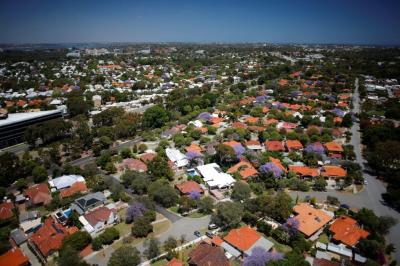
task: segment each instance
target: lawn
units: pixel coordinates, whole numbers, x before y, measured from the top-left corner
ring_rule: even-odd
[[[200,212],[196,211],[197,212],[193,212],[188,215],[189,218],[200,218],[205,216],[206,215]]]
[[[131,231],[132,224],[127,224],[123,221],[121,222],[115,226],[115,230],[116,228],[119,232],[121,236],[124,236],[130,233]]]
[[[278,251],[278,252],[285,253],[285,254],[291,252],[292,248],[289,246],[282,244],[278,242],[274,239],[272,237],[268,237],[266,238],[274,244],[274,247],[272,247]]]
[[[168,210],[174,213],[177,213],[178,215],[178,211],[179,207],[177,206],[173,206],[169,208],[168,209]]]
[[[153,225],[153,234],[157,235],[162,233],[166,231],[170,228],[171,224],[172,223],[168,220],[166,220],[157,223]]]
[[[325,234],[321,234],[318,240],[320,242],[325,244],[329,244],[329,239],[327,235]]]
[[[163,266],[167,265],[168,261],[166,259],[162,259],[160,260],[159,260],[153,263],[151,263],[151,266]]]

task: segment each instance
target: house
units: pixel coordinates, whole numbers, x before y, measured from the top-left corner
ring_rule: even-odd
[[[242,257],[246,255],[250,256],[252,252],[255,247],[261,247],[267,251],[271,250],[274,244],[265,238],[259,233],[255,230],[249,226],[244,226],[237,229],[232,229],[223,239],[226,243],[221,244],[222,247],[226,249],[229,253],[230,246],[239,251]],[[232,252],[231,254],[235,256]],[[227,247],[226,242],[228,245]]]
[[[14,244],[18,246],[27,241],[27,237],[25,233],[20,229],[18,228],[16,228],[10,231],[10,237]]]
[[[186,195],[190,194],[193,191],[195,191],[203,195],[204,191],[198,183],[194,181],[186,181],[180,184],[176,184],[175,187],[179,190],[181,194]]]
[[[30,265],[29,260],[29,258],[22,252],[20,248],[16,247],[14,247],[2,255],[0,257],[0,265],[13,266],[25,266]]]
[[[260,142],[256,140],[250,140],[245,143],[245,144],[248,149],[255,151],[261,151],[263,147],[262,146]]]
[[[47,184],[46,183],[42,183],[40,184],[36,184],[30,187],[25,190],[24,194],[27,199],[28,203],[28,205],[41,205],[39,204],[47,205],[51,203],[52,199],[50,191]]]
[[[109,208],[105,206],[101,206],[101,207],[96,208],[79,217],[79,221],[81,222],[84,227],[85,230],[90,234],[95,234],[102,230],[109,225],[116,223],[118,220],[117,210],[113,208]]]
[[[328,223],[332,220],[332,217],[322,210],[316,209],[312,207],[306,203],[300,203],[294,206],[293,210],[296,214],[295,219],[299,222],[299,226],[298,230],[304,234],[308,238],[312,237],[314,234],[318,234],[318,231],[324,227]]]
[[[233,166],[227,170],[227,173],[230,174],[238,173],[241,177],[243,180],[247,180],[248,178],[253,177],[258,175],[258,171],[253,167],[251,163],[245,161],[241,161]]]
[[[41,218],[38,211],[25,211],[27,212],[20,213],[19,217],[20,227],[25,233],[29,233],[33,231],[41,225]]]
[[[334,158],[342,158],[342,154],[344,150],[343,149],[342,145],[334,141],[332,141],[324,144],[324,146],[328,153],[328,156]]]
[[[107,200],[103,193],[99,192],[95,192],[97,193],[91,193],[77,199],[75,199],[74,203],[71,204],[71,209],[76,211],[80,214],[82,214],[94,208],[105,204]]]
[[[14,211],[15,207],[13,203],[11,202],[4,202],[0,204],[0,220],[6,220],[11,218],[14,217]]]
[[[140,156],[140,160],[144,162],[146,164],[147,164],[154,159],[157,155],[156,153],[151,152],[148,152],[144,153],[144,154]]]
[[[83,193],[88,191],[87,187],[85,182],[75,182],[75,183],[70,186],[71,187],[65,188],[60,190],[60,196],[61,198],[65,198],[69,197],[78,193]]]
[[[205,242],[200,242],[188,255],[189,258],[187,263],[191,266],[230,266],[230,264],[224,253],[223,249],[219,247],[211,245]]]
[[[303,148],[303,146],[301,142],[297,140],[287,140],[286,143],[286,147],[289,152],[291,151],[295,151],[302,150]]]
[[[203,166],[198,166],[197,169],[202,176],[204,181],[206,182],[210,189],[218,188],[219,189],[228,188],[232,186],[233,186],[236,181],[231,175],[224,173],[221,169],[218,164],[214,163],[210,163],[212,164],[201,165]]]
[[[184,167],[189,164],[188,160],[184,154],[179,151],[180,150],[170,148],[166,148],[166,154],[169,160],[173,162],[175,167],[180,168]]]
[[[267,151],[276,152],[281,152],[285,151],[285,149],[281,141],[269,140],[270,141],[266,141],[265,144]]]
[[[119,171],[123,171],[123,170],[127,169],[139,172],[146,172],[147,170],[147,165],[143,162],[141,160],[130,158],[125,158],[127,159],[123,159],[121,163],[118,166]]]
[[[269,159],[271,162],[272,163],[280,169],[285,173],[287,173],[287,169],[286,169],[278,158],[275,158],[270,156]]]
[[[289,167],[289,171],[291,171],[295,173],[302,178],[306,178],[311,177],[311,178],[316,177],[319,175],[319,172],[317,168],[311,168],[307,166],[295,165],[290,165]]]
[[[202,149],[199,145],[195,143],[191,143],[191,145],[186,147],[185,148],[186,151],[189,152],[195,152],[201,154],[202,150]]]
[[[45,263],[48,256],[57,251],[61,248],[63,239],[68,236],[78,231],[79,229],[75,227],[68,228],[56,222],[53,218],[49,217],[45,221],[41,227],[29,237],[28,243],[29,245],[37,255],[42,262]]]
[[[180,260],[174,257],[175,258],[173,258],[165,265],[168,266],[184,266],[184,263]]]
[[[328,178],[333,178],[338,179],[345,178],[347,175],[347,171],[341,167],[340,166],[336,166],[326,165],[327,166],[323,166],[321,170],[321,176]]]
[[[70,187],[75,183],[77,182],[81,182],[85,183],[85,180],[83,176],[77,175],[64,175],[53,179],[48,182],[51,188],[56,188],[54,189],[59,190]]]
[[[338,218],[330,225],[329,230],[333,234],[332,240],[340,242],[350,247],[354,247],[358,243],[360,239],[368,237],[369,233],[365,230],[359,227],[356,220],[350,217],[346,216],[342,216]]]

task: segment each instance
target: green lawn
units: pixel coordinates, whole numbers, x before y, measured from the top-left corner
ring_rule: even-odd
[[[200,212],[196,211],[196,212],[191,213],[187,216],[190,218],[200,218],[205,216],[206,215]]]
[[[273,243],[274,243],[274,247],[272,248],[275,248],[278,252],[285,253],[285,254],[290,252],[293,249],[289,246],[285,245],[278,242],[274,239],[271,237],[267,237],[267,239]]]
[[[179,213],[178,212],[179,207],[177,206],[173,206],[167,209],[170,211],[175,213]]]
[[[325,244],[329,244],[329,239],[327,235],[325,234],[321,234],[318,240],[320,242]]]
[[[121,222],[114,227],[119,231],[119,232],[121,236],[124,236],[130,233],[131,231],[132,224],[126,224],[126,223],[122,221],[123,222]]]
[[[151,263],[151,266],[164,266],[169,262],[165,259],[160,259],[162,260],[159,260],[153,263]]]
[[[157,235],[162,233],[168,230],[171,225],[171,222],[168,220],[164,220],[166,221],[159,222],[153,225],[153,234]]]

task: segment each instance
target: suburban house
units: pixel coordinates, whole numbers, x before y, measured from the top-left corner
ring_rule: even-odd
[[[140,156],[140,160],[144,162],[146,165],[151,161],[157,156],[157,154],[153,152],[147,152],[145,153]]]
[[[29,258],[22,252],[20,248],[16,247],[15,247],[0,256],[0,265],[11,266],[25,266],[30,265]]]
[[[281,141],[269,140],[265,142],[266,149],[267,151],[276,152],[281,152],[285,151],[285,149]]]
[[[165,265],[168,266],[184,266],[184,263],[180,260],[174,257],[175,258],[173,258]]]
[[[350,217],[346,216],[342,216],[338,218],[330,225],[329,230],[332,234],[332,240],[338,242],[342,243],[350,247],[354,247],[358,243],[360,239],[368,237],[369,233],[365,230],[359,227],[356,220]]]
[[[109,208],[105,206],[100,206],[102,207],[99,207],[89,211],[85,214],[79,217],[79,221],[84,225],[84,228],[88,233],[93,235],[104,229],[109,225],[111,225],[119,221],[118,220],[117,210],[112,208]]]
[[[67,236],[72,234],[78,231],[78,228],[74,227],[68,228],[56,222],[53,218],[49,217],[45,221],[41,227],[29,237],[28,243],[33,250],[37,255],[42,262],[45,263],[48,256],[57,251],[61,248],[62,244],[62,240]]]
[[[249,226],[244,226],[237,229],[233,229],[223,238],[224,242],[221,245],[226,251],[235,257],[239,257],[250,256],[253,249],[257,247],[261,247],[268,251],[271,250],[274,244],[265,238],[259,233],[255,230]]]
[[[292,151],[298,151],[303,149],[303,146],[301,142],[297,140],[287,140],[286,143],[286,147],[289,152]]]
[[[180,168],[184,167],[189,164],[188,160],[184,154],[179,151],[180,150],[170,148],[166,148],[166,154],[169,160],[173,162],[175,167]]]
[[[245,145],[247,148],[247,149],[255,151],[262,151],[263,149],[263,148],[261,144],[258,140],[248,140],[245,144]]]
[[[307,166],[297,165],[288,165],[289,171],[291,171],[295,173],[302,178],[313,178],[318,176],[319,174],[319,170],[316,168],[311,168]]]
[[[59,190],[71,187],[71,186],[77,182],[81,182],[85,183],[85,180],[83,176],[77,175],[64,175],[53,179],[49,181],[48,182],[51,188],[54,189]]]
[[[211,245],[205,242],[200,242],[188,255],[189,258],[187,263],[191,266],[230,266],[230,264],[224,253],[223,249],[219,247]]]
[[[85,182],[75,182],[75,183],[70,186],[71,187],[65,188],[60,190],[60,197],[62,198],[66,198],[74,195],[78,193],[84,193],[88,191],[88,189]]]
[[[14,217],[14,211],[15,207],[13,203],[8,201],[0,204],[0,220],[7,220],[13,217]]]
[[[329,223],[332,219],[332,216],[323,210],[316,209],[306,203],[300,203],[293,207],[293,211],[297,214],[295,218],[299,223],[298,230],[305,235],[305,237],[312,240],[319,235],[322,231],[325,225]]]
[[[76,211],[81,215],[86,212],[96,207],[103,205],[108,201],[102,192],[97,192],[95,193],[91,193],[77,199],[75,199],[74,203],[71,204],[71,209]]]
[[[329,157],[336,158],[342,158],[342,154],[344,150],[343,149],[342,145],[334,141],[330,141],[332,142],[326,142],[324,146],[327,152]]]
[[[125,158],[127,159],[123,159],[121,163],[119,163],[118,168],[119,171],[122,171],[127,169],[132,170],[139,172],[146,172],[147,170],[147,165],[143,162],[141,160],[130,158]]]
[[[198,166],[197,169],[202,176],[204,181],[206,182],[210,189],[215,189],[213,188],[221,189],[228,188],[232,186],[233,186],[236,181],[232,176],[222,171],[218,164],[214,163],[209,163],[211,164],[201,165],[203,166]]]
[[[31,186],[24,191],[24,194],[27,199],[27,203],[32,206],[35,205],[47,205],[51,203],[52,199],[52,197],[50,191],[47,184],[45,183],[39,183],[41,184],[36,184],[32,186]]]
[[[203,194],[204,192],[204,191],[198,183],[194,181],[185,181],[185,182],[178,184],[175,185],[175,187],[179,190],[182,195],[187,195],[194,191],[200,193],[198,194]]]
[[[258,171],[253,167],[251,163],[245,161],[241,161],[233,166],[227,170],[227,173],[230,174],[238,173],[241,177],[243,180],[247,180],[248,178],[257,176],[258,175]]]
[[[342,179],[346,177],[347,175],[347,171],[341,167],[339,166],[335,166],[327,165],[322,167],[320,172],[323,177],[327,178]]]

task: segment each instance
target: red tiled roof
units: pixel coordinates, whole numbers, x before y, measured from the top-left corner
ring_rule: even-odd
[[[332,152],[343,152],[343,146],[338,143],[334,141],[330,141],[332,142],[325,143],[325,145],[324,145],[327,150],[327,151]]]
[[[146,162],[146,164],[154,159],[157,155],[156,153],[146,153],[140,156],[140,160],[142,160],[145,164]]]
[[[245,119],[246,123],[256,123],[260,120],[259,119],[258,117],[254,117],[250,116],[251,117],[248,117]]]
[[[0,220],[5,220],[10,218],[14,216],[13,209],[15,208],[12,202],[4,202],[0,204]]]
[[[305,203],[301,203],[293,207],[294,213],[295,211],[298,215],[294,217],[299,221],[299,226],[298,230],[308,237],[312,235],[330,221],[333,219],[322,210],[316,209]]]
[[[357,225],[357,221],[347,216],[342,216],[338,218],[337,218],[331,226],[330,226],[329,230],[333,233],[333,237],[334,239],[343,243],[349,246],[355,246],[361,238],[366,238],[369,234],[370,233],[361,228]]]
[[[252,146],[255,145],[253,146],[260,145],[261,145],[259,141],[255,140],[250,140],[246,142],[246,146]]]
[[[104,206],[99,207],[91,211],[84,215],[85,219],[93,226],[100,222],[106,222],[109,218],[111,214],[117,212],[113,209],[110,209]]]
[[[77,193],[85,192],[87,191],[87,187],[85,182],[75,182],[75,183],[70,186],[72,187],[66,188],[61,190],[60,193],[61,198],[64,198],[69,197]]]
[[[0,265],[9,266],[22,266],[29,265],[29,258],[23,254],[21,250],[19,248],[15,247],[0,256]]]
[[[232,174],[238,172],[244,180],[248,179],[249,177],[254,176],[258,174],[258,172],[250,163],[245,161],[242,161],[229,168],[227,171],[228,174]]]
[[[252,131],[259,132],[263,131],[267,128],[261,126],[251,125],[253,126],[249,126],[248,129]]]
[[[224,237],[224,240],[241,251],[243,252],[251,248],[261,237],[261,235],[255,230],[248,226],[244,226],[238,229],[233,229],[229,232],[227,236]]]
[[[233,141],[229,141],[222,143],[225,145],[232,147],[232,148],[236,146],[242,144],[239,142],[235,141],[231,140]]]
[[[270,141],[266,141],[265,144],[268,151],[283,151],[285,150],[283,146],[281,141],[268,140]]]
[[[193,181],[187,181],[180,184],[176,184],[176,188],[183,194],[188,194],[193,191],[197,191],[197,192],[201,193],[205,192],[203,190],[197,182]]]
[[[231,124],[231,127],[234,128],[243,128],[243,129],[247,128],[247,125],[241,122],[235,122]]]
[[[191,151],[195,152],[200,153],[202,152],[202,148],[197,144],[195,143],[191,143],[191,145],[186,147],[185,149],[187,152]]]
[[[219,246],[223,243],[223,241],[219,236],[215,235],[211,240],[211,241],[214,245]]]
[[[343,178],[347,176],[347,171],[341,167],[339,166],[323,166],[322,168],[321,175],[324,177],[334,177]]]
[[[196,248],[192,250],[189,254],[189,265],[204,266],[230,266],[228,259],[226,257],[224,252],[222,248],[217,246],[213,246],[205,242],[200,242],[202,243],[198,244]]]
[[[286,145],[289,151],[294,150],[304,149],[303,148],[303,146],[300,141],[296,140],[287,140],[286,143]]]
[[[126,158],[120,163],[119,167],[120,169],[124,169],[129,168],[127,169],[143,172],[147,171],[147,165],[138,159]]]
[[[270,156],[269,159],[269,160],[279,168],[285,172],[286,174],[287,170],[282,164],[280,160],[276,158]]]
[[[181,261],[176,258],[174,258],[168,262],[167,265],[168,266],[182,266],[184,265],[182,261]]]
[[[47,205],[51,203],[52,199],[49,188],[48,187],[46,183],[40,183],[42,184],[37,184],[30,187],[26,189],[24,194],[30,199],[33,204],[42,204]]]
[[[33,242],[42,254],[42,255],[46,257],[54,251],[60,250],[62,244],[62,240],[71,233],[79,230],[76,227],[71,230],[60,224],[56,222],[50,217],[45,220],[43,225],[34,233],[30,236],[29,240]]]
[[[314,168],[311,168],[306,166],[290,165],[289,168],[289,170],[294,172],[297,174],[298,174],[303,177],[306,176],[315,177],[319,175],[318,169]]]

